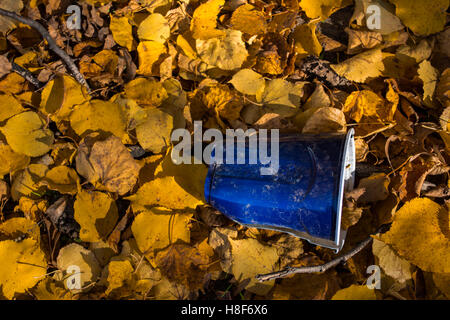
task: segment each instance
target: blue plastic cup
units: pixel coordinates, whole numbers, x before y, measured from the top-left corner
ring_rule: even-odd
[[[333,249],[337,252],[343,247],[346,232],[341,229],[342,208],[344,193],[354,188],[355,154],[354,131],[352,128],[347,134],[295,135],[279,136],[279,170],[273,175],[262,174],[261,168],[269,166],[259,163],[249,164],[250,147],[247,140],[240,152],[245,151],[245,164],[236,164],[214,162],[210,165],[205,183],[205,198],[208,203],[234,221],[245,226],[285,232],[308,241],[313,244]],[[227,159],[224,151],[223,159]],[[236,151],[238,141],[235,141]],[[269,144],[272,140],[266,139]]]

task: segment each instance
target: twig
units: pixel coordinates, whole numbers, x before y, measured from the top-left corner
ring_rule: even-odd
[[[27,25],[37,30],[43,37],[47,41],[49,48],[53,51],[64,61],[75,78],[80,84],[84,86],[89,90],[90,90],[89,86],[85,78],[80,72],[78,68],[68,54],[57,45],[55,41],[50,35],[48,31],[38,22],[28,18],[19,15],[13,12],[2,9],[0,9],[0,15],[5,16],[18,21]]]
[[[35,78],[33,74],[28,70],[13,62],[11,62],[11,63],[12,68],[10,69],[20,75],[28,81],[37,89],[38,89],[42,88],[44,84],[40,82],[37,78]]]
[[[330,261],[324,264],[315,266],[299,267],[288,267],[283,270],[266,274],[257,274],[256,279],[262,282],[285,277],[293,274],[310,273],[321,273],[326,271],[348,260],[361,251],[368,245],[372,242],[373,238],[370,236],[355,247],[351,250],[345,254]],[[383,225],[373,234],[375,234],[386,231],[391,224]]]

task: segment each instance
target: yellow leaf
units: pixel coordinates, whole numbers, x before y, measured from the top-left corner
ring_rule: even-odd
[[[189,224],[192,214],[172,213],[156,213],[153,209],[139,213],[135,218],[131,228],[133,234],[136,240],[137,245],[140,251],[142,251],[151,264],[155,264],[153,260],[155,251],[166,248],[169,245],[178,241],[182,241],[188,243],[190,242],[190,235]]]
[[[30,161],[29,157],[21,153],[17,153],[12,150],[10,146],[0,141],[0,176],[4,176],[6,174],[13,173],[13,172],[24,168],[28,165]]]
[[[321,133],[346,132],[346,122],[344,113],[339,109],[332,107],[322,107],[324,108],[310,109],[304,113],[310,113],[309,110],[314,110],[307,118],[306,122],[302,128],[302,133],[317,134]],[[298,119],[298,116],[295,118]]]
[[[307,24],[303,24],[296,27],[293,33],[293,35],[295,50],[298,54],[298,58],[301,59],[311,55],[319,56],[322,50],[322,47],[317,38],[316,33],[316,23],[309,23]]]
[[[155,41],[164,44],[170,36],[170,28],[168,22],[161,14],[156,13],[149,15],[146,19],[141,22],[137,31],[139,39],[142,41]]]
[[[135,213],[143,210],[147,210],[151,208],[160,206],[172,209],[176,209],[180,210],[185,209],[195,209],[197,205],[204,203],[200,199],[189,193],[180,186],[173,177],[167,176],[169,177],[162,177],[146,183],[138,190],[136,194],[127,198],[132,201],[132,207]]]
[[[450,299],[450,274],[448,273],[433,273],[433,281],[438,289],[449,299]]]
[[[5,136],[8,143],[14,151],[33,157],[41,156],[49,151],[54,141],[53,133],[48,129],[46,127],[46,122],[34,112],[28,111],[15,115],[7,121],[6,125],[0,128],[0,130]]]
[[[371,50],[364,52],[346,60],[338,64],[332,65],[331,66],[339,75],[348,79],[349,80],[357,82],[364,82],[369,79],[379,77],[384,69],[383,59],[383,55],[380,49],[371,49]]]
[[[373,240],[372,249],[373,253],[377,260],[377,264],[382,268],[385,274],[391,277],[399,283],[403,283],[411,278],[412,276],[411,272],[412,268],[411,264],[407,261],[397,256],[393,250],[387,245],[385,243],[374,238]]]
[[[117,71],[118,63],[119,58],[118,57],[113,50],[102,50],[96,54],[91,58],[80,62],[80,71],[84,76],[89,77],[97,77],[106,74],[114,75]]]
[[[350,287],[343,289],[339,290],[332,298],[332,300],[376,300],[376,295],[374,290],[373,289],[369,289],[366,285],[351,285]]]
[[[25,110],[17,99],[11,95],[4,94],[0,94],[0,122],[2,122],[10,118],[15,115],[25,111]]]
[[[300,105],[303,94],[303,87],[300,83],[295,85],[285,80],[281,79],[274,79],[267,82],[260,100],[257,102],[262,103],[269,112],[279,114],[286,117],[292,116],[297,112]]]
[[[373,48],[382,43],[383,39],[381,33],[362,30],[362,31],[358,30],[354,30],[349,28],[344,29],[349,36],[347,51],[347,54],[352,55],[360,52],[365,49],[369,49]]]
[[[134,41],[132,33],[132,27],[129,21],[128,17],[119,17],[111,15],[110,25],[110,29],[114,39],[117,44],[126,48],[131,52],[133,48],[133,43]]]
[[[62,283],[47,277],[38,283],[38,284],[32,291],[33,296],[38,300],[72,300],[72,294],[65,289]]]
[[[125,93],[128,98],[136,101],[140,105],[147,106],[159,107],[162,103],[168,96],[167,92],[161,83],[154,80],[143,78],[138,78],[131,81],[125,85]]]
[[[228,120],[236,120],[240,118],[240,112],[243,106],[242,99],[238,96],[237,96],[235,91],[231,90],[227,85],[218,84],[212,86],[208,88],[208,92],[204,95],[202,100],[206,107],[211,110],[215,110],[220,116]]]
[[[92,100],[76,107],[70,116],[70,124],[73,130],[80,136],[87,134],[94,131],[100,131],[109,132],[115,135],[116,137],[121,138],[125,136],[126,120],[124,112],[119,105],[111,102],[99,100]]]
[[[43,187],[39,184],[41,180],[45,175],[48,169],[47,165],[39,164],[31,164],[22,171],[17,173],[12,179],[11,194],[12,198],[17,202],[23,195],[34,198],[42,196],[43,193],[45,193],[45,187]]]
[[[130,294],[135,281],[134,277],[134,268],[128,260],[124,260],[120,261],[112,261],[108,264],[106,268],[107,276],[107,288],[105,292],[106,295],[112,297],[116,298],[121,298]]]
[[[17,242],[10,240],[0,241],[0,261],[2,261],[0,269],[0,286],[1,294],[8,299],[12,299],[16,293],[25,293],[26,290],[32,287],[45,276],[47,268],[47,263],[44,254],[35,240],[31,239],[24,239],[23,241]]]
[[[139,164],[133,158],[126,148],[117,137],[111,136],[105,139],[95,134],[86,137],[80,145],[76,159],[76,166],[78,173],[84,177],[90,182],[99,188],[122,195],[130,191],[136,183],[140,168]]]
[[[21,217],[17,217],[15,218],[11,218],[0,224],[0,241],[7,240],[15,240],[20,237],[31,238],[35,240],[39,243],[40,239],[40,230],[39,225],[35,222],[29,219]]]
[[[79,178],[75,170],[66,166],[58,166],[53,168],[46,172],[45,176],[42,181],[50,190],[55,190],[63,194],[69,194],[74,195],[77,191],[77,186],[79,182]]]
[[[199,39],[205,40],[216,37],[220,37],[224,34],[224,30],[218,30],[216,20],[221,8],[224,4],[225,0],[210,0],[202,4],[194,11],[190,29],[194,38]]]
[[[213,38],[206,40],[197,39],[196,44],[197,53],[205,63],[219,68],[223,70],[233,70],[241,67],[241,66],[246,59],[248,55],[245,45],[242,39],[242,33],[236,30],[226,29],[224,37],[218,38]]]
[[[330,16],[333,12],[340,8],[345,1],[339,0],[301,0],[299,4],[301,8],[306,14],[310,19],[320,18],[320,20],[324,20]]]
[[[386,243],[391,245],[396,252],[402,257],[426,271],[440,273],[450,273],[450,244],[448,227],[449,211],[431,200],[426,198],[417,198],[408,202],[395,214],[393,223],[389,231],[381,236],[381,240]]]
[[[418,71],[419,77],[423,83],[423,88],[424,92],[423,97],[424,104],[430,107],[434,106],[432,103],[437,83],[439,74],[437,70],[432,66],[430,62],[426,60],[420,63]]]
[[[170,137],[173,127],[173,117],[170,115],[156,108],[146,110],[146,118],[138,123],[136,127],[136,134],[138,141],[142,148],[155,154],[160,153],[168,146],[170,145]]]
[[[79,84],[76,80],[69,76],[65,75],[61,76],[56,76],[54,79],[47,83],[42,92],[41,98],[40,109],[45,115],[50,115],[50,117],[53,121],[58,122],[63,120],[67,120],[67,118],[75,107],[86,102],[90,99],[85,87]]]
[[[231,19],[231,24],[233,29],[238,30],[244,33],[251,35],[264,34],[267,30],[267,25],[264,13],[260,11],[254,6],[250,4],[245,4],[238,7],[233,13]]]
[[[236,280],[240,282],[249,281],[245,289],[259,295],[266,295],[274,285],[275,281],[260,282],[254,277],[258,274],[262,274],[272,272],[277,268],[275,264],[276,264],[279,258],[275,247],[267,246],[263,245],[255,239],[247,238],[249,239],[237,240],[229,239],[231,244],[232,262],[231,270]]]
[[[67,285],[70,280],[70,275],[78,271],[79,273],[80,281],[81,289],[71,289],[71,292],[78,293],[82,291],[86,291],[93,287],[92,283],[97,281],[101,271],[100,267],[93,253],[89,250],[76,243],[72,243],[62,248],[59,252],[57,259],[57,267],[62,273],[62,279],[64,279],[64,285],[67,290]],[[79,270],[74,269],[79,267]]]
[[[136,73],[147,76],[159,76],[159,67],[161,62],[160,60],[161,56],[167,52],[165,45],[159,42],[153,41],[143,41],[139,43],[137,50],[139,57],[139,68]]]
[[[80,233],[80,240],[88,242],[97,242],[105,239],[114,228],[118,219],[118,210],[115,202],[111,197],[104,193],[95,191],[86,191],[82,190],[77,195],[74,205],[74,214],[75,220],[79,223],[81,228]]]
[[[434,0],[430,2],[429,0],[416,0],[412,1],[408,0],[390,0],[396,7],[396,14],[408,28],[409,28],[416,34],[425,36],[442,31],[446,23],[447,14],[446,12],[449,6],[449,0]]]
[[[191,164],[175,164],[172,158],[173,154],[172,153],[173,149],[168,149],[168,150],[164,158],[157,166],[153,174],[158,178],[172,176],[180,187],[193,196],[198,199],[202,199],[204,202],[204,182],[207,176],[208,168],[203,164],[195,164],[192,158]]]
[[[240,92],[249,95],[254,95],[260,98],[261,100],[261,96],[264,91],[265,85],[265,81],[263,77],[259,74],[250,69],[242,69],[235,73],[232,78],[229,82]]]

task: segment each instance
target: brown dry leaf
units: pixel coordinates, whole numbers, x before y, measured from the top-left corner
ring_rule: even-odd
[[[412,278],[412,268],[411,264],[407,261],[397,256],[393,250],[385,243],[374,238],[372,245],[372,249],[373,253],[377,260],[377,264],[383,269],[384,273],[400,283],[403,283]]]
[[[369,177],[361,179],[359,183],[358,188],[366,189],[365,191],[358,200],[360,203],[375,202],[385,200],[390,194],[388,187],[390,183],[390,179],[387,175],[383,173],[373,174]]]
[[[356,24],[360,26],[366,25],[366,19],[372,15],[367,14],[369,6],[374,5],[378,7],[380,11],[379,20],[380,18],[380,29],[374,30],[384,35],[387,35],[400,30],[405,28],[404,27],[401,21],[395,14],[395,7],[391,4],[385,0],[355,0],[355,8],[354,13],[350,21],[355,21],[356,19]]]
[[[10,73],[12,66],[10,62],[5,55],[0,55],[0,78]]]
[[[209,256],[195,247],[182,243],[176,243],[171,245],[163,251],[158,252],[155,260],[158,267],[164,276],[171,281],[181,284],[193,290],[201,289],[203,286],[205,274],[205,270],[208,266],[209,260]]]
[[[394,250],[403,258],[416,265],[425,271],[441,273],[450,273],[450,251],[449,228],[448,220],[449,218],[449,211],[436,203],[426,198],[417,198],[408,202],[395,214],[393,223],[389,231],[381,236],[381,241],[391,245]]]
[[[347,49],[347,54],[352,55],[360,52],[366,49],[371,49],[382,43],[383,39],[381,33],[368,31],[364,31],[354,30],[347,28],[345,30],[349,37]]]
[[[322,274],[301,274],[295,275],[289,278],[282,279],[280,283],[275,286],[273,293],[273,299],[278,300],[321,300],[330,299],[336,292],[340,288],[336,273],[332,271],[329,271]],[[313,263],[316,264],[320,264],[321,260]],[[315,256],[314,260],[318,260]]]
[[[84,248],[81,245],[73,243],[62,248],[59,252],[57,259],[57,266],[61,273],[61,278],[65,279],[64,284],[65,288],[68,289],[67,282],[71,280],[66,278],[78,270],[72,268],[75,266],[79,268],[81,289],[69,289],[73,293],[78,293],[82,291],[87,291],[92,288],[92,284],[97,281],[101,271],[99,264],[94,255],[91,251]]]
[[[140,166],[133,158],[127,149],[117,137],[111,136],[105,139],[95,133],[86,137],[80,144],[76,158],[76,166],[78,173],[84,177],[90,182],[103,189],[112,192],[116,192],[120,195],[124,195],[132,189],[136,183],[139,174]]]
[[[306,121],[302,127],[302,133],[317,134],[321,133],[334,132],[346,132],[346,122],[344,113],[339,109],[331,107],[322,107],[324,108],[310,109],[306,111],[301,115],[307,114],[307,118]],[[297,115],[296,120],[298,121],[298,116]]]
[[[450,274],[448,273],[433,273],[433,281],[440,291],[449,299],[450,299]]]
[[[3,0],[0,4],[0,8],[9,11],[11,11],[17,14],[20,14],[20,12],[23,8],[23,4],[22,0]],[[2,16],[0,18],[0,33],[6,34],[9,31],[15,27],[17,22],[15,20]]]
[[[80,240],[87,242],[96,242],[105,240],[116,224],[118,219],[118,210],[115,202],[111,197],[104,193],[95,191],[86,191],[82,190],[78,192],[74,206],[74,214],[75,220],[81,225],[80,236]]]

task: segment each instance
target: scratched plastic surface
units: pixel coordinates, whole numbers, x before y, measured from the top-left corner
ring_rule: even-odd
[[[279,144],[279,169],[276,175],[260,175],[261,164],[211,164],[205,184],[205,197],[208,203],[236,222],[249,226],[272,229],[277,229],[305,232],[309,235],[322,239],[335,240],[336,234],[336,228],[339,184],[345,140],[345,136],[281,136]],[[246,150],[246,163],[249,163],[248,144]]]

